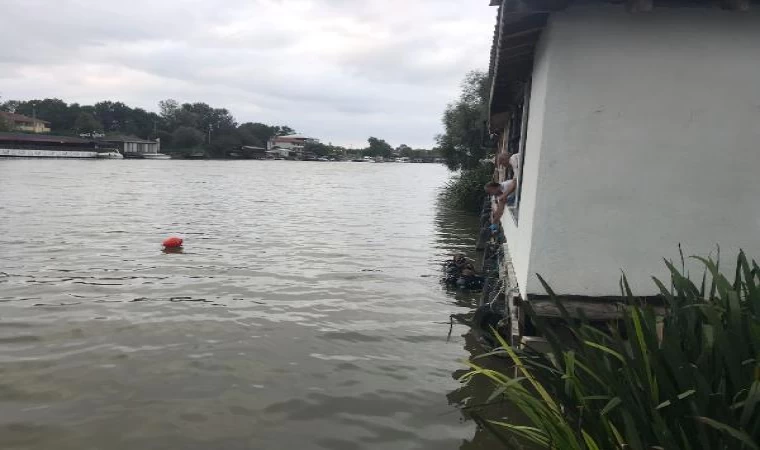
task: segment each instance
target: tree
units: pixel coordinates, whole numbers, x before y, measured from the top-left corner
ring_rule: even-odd
[[[0,111],[14,113],[21,102],[17,100],[9,100],[0,104]]]
[[[296,134],[296,131],[290,127],[285,125],[286,126],[276,126],[275,129],[276,130],[275,135],[278,136],[284,136]]]
[[[0,117],[0,132],[9,132],[14,131],[14,128],[12,123],[11,123],[7,120],[1,114]]]
[[[483,138],[487,116],[489,88],[489,78],[486,73],[478,71],[469,72],[462,83],[460,96],[458,100],[448,105],[443,115],[444,133],[436,137],[438,147],[448,167],[452,170],[475,168],[487,154],[488,148],[483,145]]]
[[[173,119],[177,110],[179,110],[179,104],[176,100],[172,99],[168,99],[160,101],[159,102],[160,115],[166,122],[171,122]]]
[[[13,108],[14,112],[47,121],[51,123],[51,129],[58,132],[63,131],[70,131],[74,126],[79,111],[72,112],[67,104],[63,101],[56,98],[50,99],[39,99],[23,101],[11,101],[7,102],[9,108]]]
[[[78,116],[75,122],[74,128],[78,134],[87,133],[102,132],[103,128],[102,124],[90,113],[86,112],[81,112]]]
[[[331,153],[331,148],[327,145],[315,141],[311,141],[306,143],[304,147],[304,152],[311,153],[317,156],[325,156]]]
[[[391,145],[384,140],[373,137],[368,138],[369,147],[365,151],[366,155],[375,157],[379,156],[384,157],[390,157],[392,154],[392,149]]]
[[[411,156],[412,148],[405,144],[402,144],[397,147],[395,151],[397,155],[403,156],[405,157],[409,157]]]
[[[180,149],[189,149],[198,147],[204,142],[204,134],[198,130],[187,126],[181,126],[172,133],[172,147]]]
[[[237,127],[238,134],[240,137],[244,145],[258,146],[262,147],[266,146],[268,141],[273,137],[294,134],[296,131],[288,126],[272,126],[261,123],[256,123],[246,122]]]
[[[240,149],[241,145],[241,140],[236,133],[232,134],[224,133],[226,134],[219,134],[213,137],[210,149],[211,156],[223,158],[229,156],[229,154]]]

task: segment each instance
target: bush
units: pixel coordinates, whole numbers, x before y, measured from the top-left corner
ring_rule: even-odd
[[[716,262],[700,258],[706,269],[700,284],[695,284],[671,263],[667,263],[671,273],[671,288],[655,279],[665,304],[665,314],[659,320],[651,306],[642,305],[633,296],[624,277],[620,283],[626,301],[621,322],[601,329],[584,320],[572,319],[545,283],[545,287],[564,315],[562,331],[569,331],[572,338],[559,339],[560,329],[550,327],[529,311],[541,334],[547,339],[553,351],[545,355],[529,349],[513,349],[502,339],[497,353],[507,355],[515,365],[518,377],[472,364],[472,371],[462,378],[487,377],[496,387],[490,399],[505,398],[527,416],[528,425],[519,425],[508,420],[480,421],[485,427],[496,432],[504,430],[541,449],[619,449],[641,450],[664,449],[758,449],[760,438],[760,319],[760,268],[740,253],[733,283],[720,273]]]
[[[492,180],[494,169],[493,163],[487,163],[473,169],[467,169],[463,170],[452,178],[446,185],[441,192],[441,198],[442,202],[446,207],[479,213],[485,198],[484,185],[488,182]]]

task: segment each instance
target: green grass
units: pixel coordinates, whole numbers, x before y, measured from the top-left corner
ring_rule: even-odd
[[[475,360],[464,380],[482,376],[493,384],[492,402],[507,400],[527,417],[527,423],[518,424],[506,419],[490,420],[487,427],[507,432],[534,447],[547,449],[706,450],[760,449],[760,358],[760,267],[740,253],[737,259],[737,268],[731,279],[720,273],[718,262],[699,258],[705,268],[704,274],[696,284],[670,262],[666,262],[671,273],[670,286],[654,278],[665,305],[665,315],[658,317],[651,306],[644,305],[633,295],[624,276],[620,281],[624,300],[622,321],[600,327],[585,320],[572,320],[543,279],[544,286],[564,314],[562,331],[529,312],[539,331],[547,339],[552,350],[546,355],[529,349],[513,349],[501,338],[501,347],[495,352],[509,357],[514,364],[514,372],[489,370]]]

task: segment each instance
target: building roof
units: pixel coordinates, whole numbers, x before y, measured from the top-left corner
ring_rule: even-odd
[[[7,112],[0,112],[0,116],[2,116],[6,119],[15,122],[30,122],[37,123],[50,124],[50,122],[39,119],[34,118],[19,114]]]
[[[156,144],[156,141],[147,140],[139,138],[134,136],[116,135],[109,135],[98,139],[107,142],[135,143],[144,144]]]
[[[17,142],[22,141],[22,142],[39,143],[62,144],[66,143],[73,144],[85,144],[90,143],[93,141],[69,136],[59,136],[42,134],[10,133],[0,132],[0,142],[8,142],[13,141]]]
[[[275,139],[283,139],[302,140],[310,140],[315,139],[310,137],[301,135],[293,134],[294,135],[275,136]]]
[[[489,111],[490,116],[510,111],[511,107],[518,103],[522,95],[523,87],[532,74],[534,53],[541,34],[546,25],[551,14],[565,9],[576,3],[610,3],[619,5],[633,13],[649,11],[656,7],[680,8],[711,7],[717,5],[724,9],[735,10],[747,10],[751,3],[760,3],[760,0],[569,0],[489,0],[490,6],[499,6],[491,50],[489,70],[492,85],[491,89]]]

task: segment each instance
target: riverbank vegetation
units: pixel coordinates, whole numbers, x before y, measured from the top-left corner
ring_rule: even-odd
[[[632,450],[683,449],[760,449],[760,267],[741,253],[737,259],[737,269],[730,277],[720,273],[719,264],[710,259],[700,259],[706,271],[695,284],[683,270],[668,262],[671,278],[669,286],[655,278],[664,306],[664,316],[634,297],[624,277],[621,286],[625,301],[622,320],[603,327],[571,317],[545,282],[545,287],[563,314],[563,320],[550,326],[532,313],[531,318],[552,349],[548,353],[511,347],[501,338],[501,348],[493,352],[512,361],[513,368],[493,371],[476,359],[471,364],[472,370],[462,379],[485,378],[494,385],[488,404],[507,402],[524,415],[524,422],[508,417],[487,421],[474,410],[473,415],[484,427],[503,437],[503,443],[509,448],[521,448],[514,439],[533,448],[572,450],[628,449]]]
[[[448,206],[476,212],[482,206],[483,192],[483,185],[492,179],[494,166],[482,163],[495,148],[490,141],[487,125],[487,120],[490,80],[485,72],[473,71],[467,74],[461,85],[461,91],[458,99],[447,106],[442,117],[444,132],[436,137],[436,143],[447,166],[450,170],[459,172],[446,187],[442,193],[443,200]]]
[[[450,181],[443,188],[440,195],[443,205],[449,208],[475,213],[479,213],[483,205],[485,194],[483,186],[492,179],[494,171],[494,165],[491,163],[484,163],[474,168],[460,171],[452,177]]]
[[[206,103],[181,103],[172,99],[160,101],[158,112],[151,112],[141,108],[133,108],[122,102],[104,101],[89,105],[65,102],[59,99],[49,98],[30,100],[10,100],[0,103],[0,111],[11,112],[37,118],[50,122],[51,134],[76,136],[82,134],[99,133],[137,137],[143,139],[160,139],[162,151],[179,156],[203,156],[217,158],[245,157],[246,151],[243,147],[266,147],[271,137],[295,134],[296,130],[287,125],[273,125],[257,122],[239,123],[227,108],[214,108]],[[307,151],[316,156],[357,157],[386,157],[396,156],[417,159],[430,159],[438,156],[437,152],[426,149],[415,149],[403,144],[395,148],[386,141],[376,137],[369,137],[366,147],[353,149],[326,143],[314,142],[308,145]],[[9,123],[3,120],[0,124],[0,131],[13,131]]]

